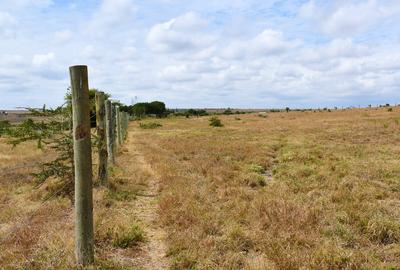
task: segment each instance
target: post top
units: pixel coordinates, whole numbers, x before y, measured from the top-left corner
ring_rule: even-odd
[[[69,67],[70,69],[77,68],[86,68],[87,70],[87,65],[74,65]]]

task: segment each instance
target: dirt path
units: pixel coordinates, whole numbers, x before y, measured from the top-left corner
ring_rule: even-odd
[[[135,140],[136,133],[131,130],[128,135],[129,137],[125,145],[126,150],[129,150],[125,154],[127,157],[127,162],[132,163],[134,162],[150,175],[147,189],[137,197],[134,211],[136,216],[142,225],[146,235],[146,241],[141,248],[143,254],[139,254],[138,263],[142,269],[168,269],[169,264],[166,255],[166,247],[165,242],[166,234],[159,224],[159,219],[157,211],[158,207],[159,189],[159,182],[157,176],[149,163],[147,163],[143,155],[138,150],[137,143]],[[128,169],[129,177],[135,177],[135,172],[129,172]]]

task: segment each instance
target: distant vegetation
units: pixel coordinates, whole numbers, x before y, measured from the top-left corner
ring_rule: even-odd
[[[223,127],[223,125],[221,121],[218,117],[214,116],[215,117],[211,117],[209,121],[210,121],[210,126],[217,127]]]
[[[147,123],[140,123],[139,126],[140,128],[145,129],[154,129],[159,127],[163,127],[162,126],[160,123],[154,122],[149,122]]]
[[[7,134],[7,133],[9,130],[11,126],[10,122],[8,121],[0,121],[0,137],[6,134]]]
[[[141,118],[145,116],[149,116],[164,117],[168,114],[166,108],[165,103],[158,101],[152,101],[154,102],[146,103],[148,102],[141,103],[137,103],[133,105],[127,106],[121,106],[121,111],[124,111],[129,113],[130,115],[135,116]]]

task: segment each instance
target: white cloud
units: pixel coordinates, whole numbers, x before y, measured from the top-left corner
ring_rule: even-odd
[[[383,1],[370,0],[357,2],[353,1],[333,2],[329,4],[324,3],[324,4],[319,3],[315,0],[311,0],[303,5],[299,11],[299,15],[304,18],[311,19],[314,25],[318,25],[324,33],[334,36],[341,37],[350,37],[361,33],[367,30],[372,26],[378,23],[380,20],[394,15],[400,11],[398,3],[391,4],[389,7],[381,4]]]
[[[32,62],[33,66],[37,67],[41,67],[45,65],[49,64],[49,62],[53,61],[55,57],[55,54],[52,52],[50,52],[46,54],[35,54],[32,59]]]
[[[99,8],[96,10],[89,23],[89,33],[101,35],[110,30],[126,23],[133,22],[134,18],[134,15],[137,10],[137,8],[132,0],[103,0]]]
[[[266,29],[254,38],[250,40],[244,41],[234,41],[225,48],[223,50],[223,56],[227,58],[234,59],[242,59],[246,57],[255,57],[274,56],[283,53],[288,50],[297,47],[302,43],[298,40],[285,40],[282,32],[270,29]]]
[[[156,52],[167,53],[177,53],[181,52],[205,49],[212,44],[214,37],[202,30],[207,26],[207,22],[193,12],[190,12],[164,23],[154,25],[149,32],[147,36],[147,43],[152,50]]]
[[[165,67],[160,74],[160,77],[165,80],[171,82],[184,82],[193,81],[196,79],[196,75],[190,72],[188,69],[187,65],[182,64],[184,65],[180,65],[174,66],[175,65]]]

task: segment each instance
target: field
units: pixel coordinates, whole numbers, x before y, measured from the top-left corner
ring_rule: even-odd
[[[1,110],[0,108],[0,121],[8,121],[11,123],[18,123],[23,121],[27,119],[28,116],[29,118],[29,112],[25,110]]]
[[[96,186],[94,197],[96,269],[236,269],[400,269],[400,107],[390,111],[386,108],[357,109],[332,111],[318,111],[220,116],[224,127],[209,127],[209,117],[150,119],[143,121],[161,123],[161,127],[146,129],[140,128],[138,122],[131,122],[128,141],[118,154],[116,167],[112,170],[110,191]],[[5,269],[74,269],[73,238],[73,206],[67,198],[48,197],[53,193],[51,183],[37,188],[29,173],[35,170],[34,164],[51,156],[52,152],[44,153],[28,143],[13,149],[0,138],[0,239],[0,265]],[[125,246],[124,241],[134,238],[133,245]]]

